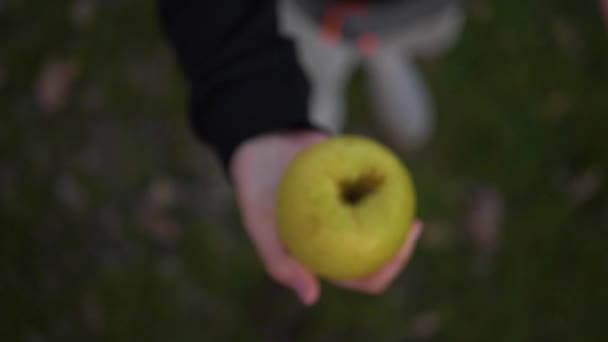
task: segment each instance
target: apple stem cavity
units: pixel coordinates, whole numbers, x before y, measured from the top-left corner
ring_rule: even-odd
[[[381,186],[384,181],[384,177],[376,172],[369,172],[352,181],[345,181],[340,183],[340,188],[342,200],[348,205],[355,206],[369,195],[373,193]]]

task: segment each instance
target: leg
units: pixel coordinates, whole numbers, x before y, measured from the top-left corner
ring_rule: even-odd
[[[401,50],[415,55],[429,57],[440,54],[454,45],[460,36],[463,29],[465,18],[464,11],[460,4],[453,4],[445,8],[431,17],[423,19],[419,22],[412,23],[403,30],[395,33],[388,37],[384,43],[387,48],[392,49]]]
[[[339,133],[343,128],[346,118],[346,109],[344,92],[346,84],[350,76],[357,59],[357,53],[351,46],[338,42],[331,42],[321,39],[320,27],[311,20],[290,0],[279,1],[279,11],[281,23],[281,31],[287,36],[293,39],[296,45],[298,56],[303,68],[307,75],[311,86],[310,111],[310,118],[313,123],[334,133]]]
[[[389,49],[379,51],[365,61],[368,78],[368,85],[372,103],[383,130],[387,135],[388,139],[394,147],[400,150],[408,150],[418,148],[428,141],[431,135],[433,126],[433,113],[432,102],[424,80],[414,63],[412,56],[404,56],[402,52]]]
[[[434,124],[433,105],[431,97],[423,77],[416,67],[414,60],[414,55],[434,55],[446,49],[455,41],[459,34],[463,23],[463,13],[459,6],[451,6],[431,17],[407,27],[403,31],[386,38],[377,52],[369,56],[365,61],[366,69],[368,74],[370,94],[379,120],[394,147],[403,150],[415,149],[425,144],[431,137]]]

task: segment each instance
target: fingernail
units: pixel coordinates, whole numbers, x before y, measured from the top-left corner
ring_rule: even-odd
[[[299,281],[295,280],[297,281],[294,281],[292,287],[294,291],[295,291],[302,302],[304,304],[308,306],[312,305],[314,302],[313,294],[311,290],[304,282]]]
[[[424,225],[422,221],[418,220],[416,223],[417,227],[417,234],[420,236],[424,228]]]

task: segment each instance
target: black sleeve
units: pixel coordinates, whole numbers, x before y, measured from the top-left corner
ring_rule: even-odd
[[[189,82],[191,123],[198,137],[216,149],[226,168],[234,151],[240,143],[249,138],[266,132],[296,128],[311,127],[307,117],[308,84],[296,58],[294,48],[291,42],[279,36],[277,26],[276,1],[268,0],[159,0],[162,23],[165,31],[176,52],[178,60]]]

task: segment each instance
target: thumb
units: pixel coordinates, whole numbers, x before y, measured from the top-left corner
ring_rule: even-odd
[[[320,287],[316,277],[290,256],[284,254],[279,257],[270,260],[263,258],[267,273],[277,282],[290,289],[295,293],[303,304],[311,306],[317,302],[320,295]]]

